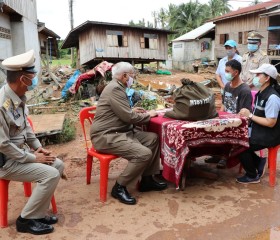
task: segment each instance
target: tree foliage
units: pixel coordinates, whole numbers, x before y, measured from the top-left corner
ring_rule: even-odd
[[[145,19],[139,20],[139,22],[135,23],[132,21],[129,22],[129,25],[145,26],[150,27],[172,30],[178,32],[171,38],[175,38],[200,26],[208,20],[224,14],[230,11],[229,0],[209,0],[207,4],[202,4],[197,0],[191,0],[187,3],[183,3],[179,5],[169,4],[168,9],[161,8],[157,11],[154,11],[151,13],[153,18],[153,23],[149,22],[145,22]]]

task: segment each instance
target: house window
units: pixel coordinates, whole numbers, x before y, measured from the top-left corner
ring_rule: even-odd
[[[245,31],[244,33],[244,37],[243,42],[245,44],[249,43],[247,41],[249,31]]]
[[[229,34],[220,34],[220,44],[224,44],[229,38]]]
[[[242,44],[243,42],[243,34],[244,33],[240,32],[238,34],[238,44]]]
[[[154,49],[158,49],[158,35],[156,34],[144,34],[144,37],[141,37],[140,40],[140,48]]]
[[[127,47],[128,45],[127,36],[124,36],[123,32],[121,31],[117,31],[107,30],[106,32],[107,38],[107,42],[109,47]]]

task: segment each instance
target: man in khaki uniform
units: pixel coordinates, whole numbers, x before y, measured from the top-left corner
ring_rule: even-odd
[[[168,185],[163,182],[158,182],[154,180],[153,175],[159,172],[160,163],[159,160],[159,144],[158,137],[155,133],[139,131],[134,128],[134,124],[141,124],[148,123],[151,118],[158,114],[153,110],[147,112],[141,108],[137,108],[131,109],[128,98],[126,94],[126,88],[132,86],[134,74],[134,69],[132,65],[126,62],[119,62],[112,67],[112,80],[104,89],[99,99],[95,116],[90,132],[92,143],[97,150],[103,153],[113,154],[124,158],[128,160],[128,165],[118,178],[112,190],[111,195],[122,203],[129,204],[136,204],[136,199],[130,196],[126,188],[127,185],[142,177],[139,186],[139,191],[143,192],[156,190],[155,191],[164,190]]]
[[[0,89],[0,178],[16,181],[25,182],[36,182],[37,184],[16,222],[17,231],[35,234],[46,234],[51,232],[55,229],[51,226],[59,220],[54,216],[46,216],[46,212],[49,207],[50,202],[60,178],[63,173],[64,165],[62,161],[58,159],[47,150],[43,148],[39,141],[35,136],[27,119],[28,110],[25,104],[26,100],[25,93],[35,87],[36,82],[34,66],[34,51],[31,50],[25,53],[5,59],[2,63],[3,67],[7,70],[7,83]]]
[[[242,58],[242,71],[239,77],[251,87],[253,87],[252,82],[254,74],[249,71],[252,70],[256,69],[262,65],[264,63],[269,63],[269,59],[266,53],[264,53],[261,49],[260,51],[261,40],[263,37],[262,35],[255,31],[253,31],[248,34],[248,39],[247,37],[248,43],[247,47],[249,51],[245,53]]]

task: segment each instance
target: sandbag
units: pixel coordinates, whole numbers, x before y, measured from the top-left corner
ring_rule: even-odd
[[[166,112],[164,116],[170,118],[181,120],[185,120],[194,121],[203,120],[213,118],[218,116],[215,106],[215,98],[213,92],[207,87],[200,83],[194,82],[189,79],[181,79],[182,85],[181,87],[176,89],[173,94],[175,103],[173,106],[173,110]]]

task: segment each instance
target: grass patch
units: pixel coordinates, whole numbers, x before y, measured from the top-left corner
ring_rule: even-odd
[[[62,132],[58,135],[58,139],[57,139],[59,143],[63,143],[68,142],[74,139],[75,139],[76,130],[74,121],[68,118],[66,118],[64,122]]]
[[[53,59],[51,64],[49,65],[52,66],[70,66],[71,64],[71,59]]]

